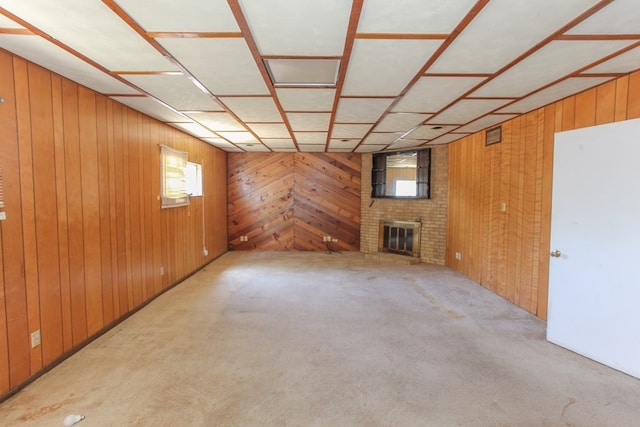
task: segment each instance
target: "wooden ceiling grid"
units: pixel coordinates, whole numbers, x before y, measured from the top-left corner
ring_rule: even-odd
[[[445,144],[640,68],[640,6],[636,0],[569,0],[563,3],[545,0],[534,6],[545,9],[539,22],[530,12],[533,5],[523,0],[409,0],[400,5],[381,0],[331,0],[313,3],[290,0],[226,0],[163,2],[159,5],[150,0],[58,0],[54,6],[48,0],[0,0],[0,47],[71,78],[81,76],[80,83],[228,151],[372,152]],[[264,60],[340,60],[335,86],[295,84],[284,87],[273,83]],[[43,39],[48,44],[25,42],[25,37]],[[76,24],[84,10],[96,13]],[[110,40],[105,40],[105,28],[114,31]],[[500,38],[508,31],[513,40]],[[62,13],[67,8],[74,17]],[[481,48],[468,50],[480,42]]]

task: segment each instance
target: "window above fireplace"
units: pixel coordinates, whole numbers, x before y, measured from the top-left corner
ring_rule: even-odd
[[[430,169],[431,149],[373,154],[372,181],[372,197],[377,198],[426,199],[430,198]]]

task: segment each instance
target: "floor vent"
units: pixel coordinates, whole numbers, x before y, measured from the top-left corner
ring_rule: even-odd
[[[380,252],[386,252],[403,255],[406,255],[418,258],[420,257],[420,233],[421,223],[417,222],[381,220],[379,228],[379,243],[378,248]]]

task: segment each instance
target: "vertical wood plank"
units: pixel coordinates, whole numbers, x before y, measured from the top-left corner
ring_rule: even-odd
[[[585,127],[594,126],[596,121],[596,109],[597,89],[593,88],[575,96],[575,129]]]
[[[614,122],[616,89],[616,81],[614,80],[597,87],[597,98],[595,102],[596,108],[596,117],[595,124],[602,124]]]
[[[628,96],[629,80],[629,76],[625,76],[616,80],[615,108],[614,115],[615,121],[627,120]]]
[[[629,76],[628,96],[627,105],[627,119],[631,119],[640,118],[640,72],[635,72]]]

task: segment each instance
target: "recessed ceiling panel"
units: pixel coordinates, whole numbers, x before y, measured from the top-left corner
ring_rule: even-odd
[[[395,112],[429,112],[433,113],[437,112],[484,80],[486,79],[482,77],[437,77],[430,76],[420,78],[392,109]]]
[[[325,144],[327,137],[327,132],[298,132],[294,133],[296,140],[299,144]]]
[[[22,35],[0,34],[0,47],[5,49],[85,86],[104,94],[139,94],[137,90],[101,71],[53,44],[38,36],[30,35]]]
[[[465,99],[458,102],[441,113],[429,120],[429,123],[438,124],[465,124],[502,106],[510,102],[510,100],[494,99]]]
[[[351,1],[337,0],[310,1],[288,0],[273,0],[267,1],[241,0],[240,4],[262,55],[332,56],[342,55],[351,11]]]
[[[611,79],[610,77],[579,77],[568,79],[525,98],[504,108],[499,111],[501,113],[525,113],[559,100],[597,85]]]
[[[244,122],[281,122],[282,118],[272,98],[268,97],[246,97],[228,98],[220,98],[220,100],[235,114]]]
[[[595,73],[628,73],[640,69],[640,47],[639,47],[626,52],[596,66],[584,71],[584,74]]]
[[[290,140],[290,135],[285,125],[280,123],[269,123],[265,124],[261,123],[257,123],[253,124],[248,124],[252,131],[261,138],[289,138]]]
[[[372,145],[386,145],[391,143],[400,137],[401,137],[404,132],[396,132],[392,133],[371,133],[363,140],[363,144]]]
[[[276,92],[281,105],[285,111],[331,111],[335,96],[335,89],[310,89],[288,88],[277,88]]]
[[[181,122],[179,123],[169,123],[170,125],[186,132],[196,137],[201,138],[212,138],[217,136],[211,131],[198,123],[192,122]]]
[[[224,112],[192,112],[187,114],[189,117],[205,126],[213,131],[246,131],[245,127],[228,113]]]
[[[262,142],[267,146],[272,149],[276,150],[287,149],[295,149],[295,143],[290,139],[282,138],[284,139],[263,139]]]
[[[576,17],[598,2],[597,0],[491,0],[455,40],[427,72],[437,73],[494,73]]]
[[[439,145],[446,144],[456,141],[469,135],[467,134],[447,134],[429,142],[428,145],[429,146]]]
[[[627,40],[600,40],[598,41],[554,41],[508,70],[473,93],[472,96],[483,97],[521,97],[543,86],[567,75],[580,68],[585,66],[634,42]]]
[[[451,33],[477,0],[460,0],[456,1],[446,0],[404,0],[400,5],[396,2],[385,0],[367,0],[364,4],[358,28],[358,33]]]
[[[517,116],[516,114],[509,115],[503,114],[492,114],[483,117],[460,128],[455,131],[457,132],[468,133],[472,133],[477,132],[503,122],[507,120],[511,119]]]
[[[368,153],[381,151],[385,149],[387,145],[365,145],[363,144],[356,148],[354,151],[358,153]]]
[[[331,138],[361,138],[371,129],[372,125],[370,124],[335,124],[332,131]]]
[[[137,33],[114,13],[102,1],[70,0],[61,1],[39,0],[0,0],[0,6],[39,28],[49,35],[95,61],[110,70],[177,70],[177,67],[150,45]]]
[[[270,152],[269,148],[262,144],[244,144],[240,146],[242,147],[241,148],[248,152]]]
[[[264,62],[268,70],[272,82],[276,87],[297,86],[335,86],[337,82],[340,60],[336,59],[295,58],[283,59],[265,59]]]
[[[375,123],[386,110],[394,99],[390,98],[342,98],[339,102],[335,121],[341,123]]]
[[[179,111],[183,110],[188,111],[196,110],[223,111],[222,107],[209,95],[200,90],[190,79],[183,75],[122,75],[125,79]]]
[[[329,145],[329,151],[341,151],[339,150],[351,151],[358,145],[359,141],[358,139],[331,139]]]
[[[301,152],[324,152],[326,147],[325,145],[302,145],[298,147]]]
[[[455,129],[458,126],[444,126],[428,125],[424,125],[411,132],[406,138],[429,140],[434,139]]]
[[[24,27],[12,20],[8,18],[3,15],[0,15],[0,28],[25,29],[24,28]]]
[[[287,113],[287,117],[293,131],[320,131],[324,132],[328,131],[331,114],[327,113]]]
[[[123,104],[163,122],[176,122],[188,120],[188,119],[163,105],[152,98],[145,96],[140,97],[122,96],[112,96],[111,98],[119,103]]]
[[[355,39],[351,60],[348,69],[342,95],[347,96],[397,96],[404,89],[420,70],[442,42],[441,40],[396,40]]]
[[[427,114],[407,113],[388,113],[377,125],[374,130],[377,132],[405,132],[411,129],[431,116]]]
[[[118,4],[139,24],[148,32],[239,32],[240,30],[226,0],[182,0],[178,1],[172,0],[117,0]]]
[[[636,0],[617,0],[612,2],[597,13],[576,26],[567,32],[567,34],[638,34],[640,31],[638,24],[640,21],[640,3]]]
[[[215,95],[266,95],[270,93],[245,41],[241,38],[162,38],[157,40],[204,85]]]
[[[241,144],[245,144],[249,143],[250,144],[260,143],[260,141],[255,138],[250,132],[215,132],[220,136],[234,143]]]
[[[397,141],[391,145],[386,149],[391,150],[398,149],[415,148],[422,148],[421,145],[425,144],[426,140],[401,139]]]

